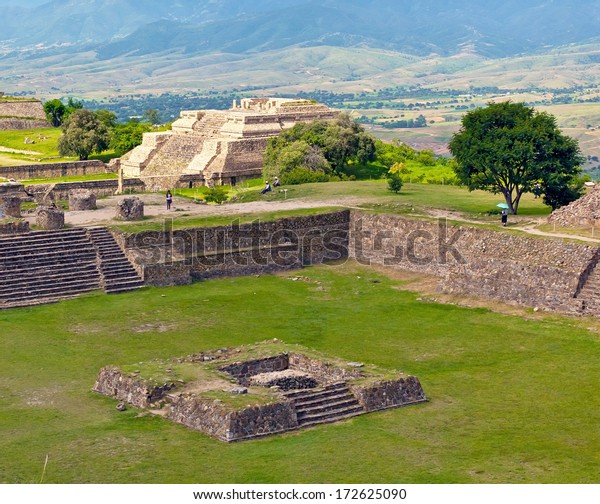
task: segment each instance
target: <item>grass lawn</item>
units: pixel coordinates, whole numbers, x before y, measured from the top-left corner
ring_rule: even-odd
[[[110,180],[117,179],[118,175],[115,173],[101,173],[97,174],[93,174],[74,176],[68,176],[51,179],[31,179],[21,180],[18,181],[26,185],[51,184],[57,183],[78,182],[92,181],[105,180]]]
[[[373,200],[380,204],[440,209],[445,210],[463,212],[470,214],[483,214],[493,211],[499,211],[497,204],[504,201],[503,196],[479,190],[469,192],[466,188],[457,186],[430,184],[405,183],[399,194],[394,194],[387,189],[387,180],[371,180],[369,181],[356,181],[317,183],[285,186],[286,194],[276,190],[266,196],[260,194],[259,188],[253,185],[247,188],[243,187],[238,190],[235,200],[240,202],[255,201],[267,198],[273,201],[288,199],[305,198],[316,200],[335,199],[341,197],[353,197]],[[532,194],[524,194],[521,200],[518,216],[544,217],[550,214],[550,207],[544,205],[541,199],[535,199]]]
[[[125,223],[109,224],[111,228],[124,232],[131,233],[135,233],[145,231],[163,231],[167,226],[172,230],[191,228],[199,228],[230,225],[235,221],[239,221],[240,224],[253,222],[258,220],[263,222],[274,221],[280,219],[300,216],[319,215],[328,212],[335,211],[339,211],[340,207],[319,207],[317,208],[304,208],[280,211],[253,213],[241,213],[233,215],[213,215],[201,216],[185,213],[179,213],[170,220],[160,219],[151,219],[141,222],[132,221]]]
[[[59,304],[0,311],[0,426],[0,483],[38,483],[46,456],[50,457],[43,482],[52,483],[520,483],[600,483],[600,410],[598,353],[599,335],[585,329],[581,321],[550,315],[534,320],[431,302],[403,289],[404,283],[351,263],[305,269],[301,273],[213,280],[182,287],[146,288],[139,292],[112,296],[97,294]],[[115,410],[115,401],[90,392],[99,368],[107,364],[126,365],[273,338],[300,344],[325,353],[418,375],[430,402],[425,404],[364,415],[345,422],[229,445],[131,407],[123,413]],[[302,281],[291,281],[287,276],[299,276]]]
[[[74,161],[79,159],[76,157],[65,157],[61,156],[58,150],[58,140],[62,133],[61,128],[39,128],[41,129],[18,130],[6,130],[0,131],[0,146],[8,150],[21,151],[28,151],[26,152],[4,152],[0,148],[0,166],[14,166],[27,164],[48,163]],[[100,154],[94,154],[90,155],[89,159],[98,159],[107,162],[116,155],[112,151],[106,151]],[[32,144],[25,144],[26,137],[35,142]]]

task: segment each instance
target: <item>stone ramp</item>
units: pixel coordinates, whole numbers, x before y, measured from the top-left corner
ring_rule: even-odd
[[[293,402],[296,410],[298,423],[298,427],[308,427],[325,423],[331,423],[362,414],[366,412],[352,393],[345,382],[340,382],[320,388],[297,390],[288,392],[283,395]]]

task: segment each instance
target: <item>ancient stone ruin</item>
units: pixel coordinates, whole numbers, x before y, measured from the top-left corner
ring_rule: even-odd
[[[566,206],[559,208],[552,212],[547,221],[565,227],[578,227],[595,226],[600,224],[600,185],[596,185],[593,189],[583,196]]]
[[[53,205],[41,205],[37,207],[36,216],[36,223],[39,228],[45,230],[54,230],[63,229],[65,221],[64,211]]]
[[[0,217],[6,217],[21,218],[21,198],[18,196],[10,195],[8,196],[0,197]]]
[[[90,191],[86,189],[79,189],[69,192],[69,210],[73,211],[96,210],[97,208],[96,200],[96,196]]]
[[[142,220],[144,216],[144,202],[137,197],[129,197],[121,200],[118,204],[116,210],[116,214],[115,218],[123,220]]]
[[[110,366],[101,369],[93,387],[94,391],[157,414],[227,442],[248,439],[346,419],[369,412],[423,402],[427,400],[417,377],[356,362],[349,363],[319,354],[306,348],[274,340],[244,347],[230,348],[196,354],[184,358],[140,363],[122,368]]]
[[[15,98],[5,97],[0,103],[0,130],[4,130],[46,128],[50,126],[47,120],[41,101],[34,99]]]
[[[239,104],[234,101],[232,108],[226,111],[206,110],[182,111],[179,119],[173,123],[171,131],[144,134],[143,143],[121,158],[120,165],[125,176],[141,178],[149,190],[162,190],[180,186],[227,184],[233,185],[243,180],[260,176],[263,162],[263,155],[269,138],[276,136],[296,123],[317,120],[330,120],[336,117],[336,112],[323,105],[311,101],[277,98],[241,99]]]

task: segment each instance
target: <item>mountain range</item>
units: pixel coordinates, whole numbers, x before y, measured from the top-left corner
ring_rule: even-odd
[[[324,77],[321,81],[365,79],[419,62],[461,57],[460,61],[443,65],[452,72],[505,58],[520,58],[560,51],[573,45],[600,48],[600,3],[595,0],[408,0],[175,0],[171,2],[160,0],[0,0],[0,89],[92,92],[94,77],[101,90],[153,90],[162,85],[195,88],[213,85],[262,85],[265,81],[280,86],[315,82],[315,72]],[[429,72],[420,68],[413,75]]]

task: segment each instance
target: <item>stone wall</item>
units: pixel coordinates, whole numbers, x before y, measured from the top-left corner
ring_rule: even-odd
[[[553,309],[562,309],[574,296],[587,267],[595,257],[596,247],[565,243],[561,241],[526,237],[468,227],[446,225],[445,220],[435,223],[389,215],[376,215],[353,212],[350,234],[349,255],[364,264],[377,264],[389,267],[430,274],[441,277],[440,289],[445,292],[460,292]]]
[[[220,371],[226,372],[231,375],[242,385],[249,386],[251,381],[252,376],[264,373],[286,370],[289,366],[288,356],[284,354],[276,356],[237,363],[224,367],[220,368]]]
[[[161,399],[173,388],[173,384],[165,384],[161,386],[150,386],[147,382],[138,379],[134,376],[124,374],[117,368],[112,366],[108,366],[101,369],[92,390],[107,396],[115,398],[141,408],[146,408],[152,403]]]
[[[426,401],[426,397],[422,387],[417,377],[413,376],[407,376],[409,377],[381,382],[374,385],[366,386],[351,384],[350,388],[352,392],[366,411],[369,412],[420,402]]]
[[[182,394],[172,399],[170,409],[169,418],[174,421],[196,430],[202,431],[223,441],[233,441],[251,438],[287,431],[298,427],[297,417],[293,406],[289,401],[251,407],[236,411],[231,411],[220,402],[186,394]]]
[[[289,368],[304,372],[316,378],[320,383],[325,384],[340,381],[350,380],[360,376],[360,371],[356,370],[349,371],[318,359],[312,359],[301,354],[291,353],[289,356]]]
[[[315,216],[284,219],[274,222],[258,222],[247,224],[169,231],[151,231],[123,236],[120,241],[128,251],[128,255],[143,271],[144,282],[151,285],[169,285],[184,284],[194,280],[217,277],[269,273],[346,258],[349,218],[348,210]]]
[[[41,101],[32,99],[30,100],[18,100],[10,101],[0,100],[0,117],[11,117],[42,120],[46,122],[46,127],[49,126]]]
[[[0,131],[15,130],[23,130],[38,129],[47,128],[51,126],[47,121],[30,119],[4,118],[0,118]]]
[[[245,351],[243,347],[221,349],[211,352],[201,352],[175,361],[189,363],[209,371],[209,376],[201,372],[197,381],[189,380],[182,391],[177,389],[182,380],[166,379],[148,381],[140,378],[140,370],[126,374],[112,365],[101,369],[92,390],[140,408],[165,408],[166,416],[172,420],[225,441],[242,440],[297,429],[303,426],[346,418],[349,411],[344,404],[351,402],[352,413],[357,414],[426,401],[426,397],[417,378],[408,376],[382,382],[383,375],[373,370],[363,373],[358,370],[346,371],[316,357],[307,358],[303,352],[279,348],[261,352],[262,358],[256,358],[255,344]],[[228,373],[247,388],[237,387],[229,390],[231,394],[248,394],[247,399],[229,401],[223,394],[223,381],[218,372]],[[344,384],[329,388],[317,387],[340,381],[348,382],[348,390]],[[296,393],[300,389],[313,396],[304,395],[299,400]],[[306,423],[308,409],[315,416]],[[271,387],[266,394],[264,389],[257,393],[258,387]],[[204,393],[220,392],[209,398]],[[225,359],[218,368],[214,365],[221,359]],[[292,395],[285,394],[285,390],[293,390]],[[259,345],[281,342],[274,340]],[[362,383],[355,378],[367,379]],[[303,369],[292,369],[293,365]],[[272,389],[275,382],[277,389]],[[297,419],[302,414],[302,420]]]
[[[226,440],[229,441],[239,440],[287,431],[298,427],[297,415],[294,407],[291,403],[286,401],[267,405],[256,406],[235,412],[230,419],[229,429]]]
[[[220,402],[203,398],[189,394],[181,394],[176,396],[172,397],[168,417],[173,421],[184,425],[192,429],[201,431],[206,433],[221,440],[227,441],[230,422],[231,412]]]
[[[101,161],[95,160],[84,161],[38,164],[0,167],[0,177],[18,180],[50,178],[58,178],[68,176],[80,176],[84,175],[109,173],[107,165]]]

